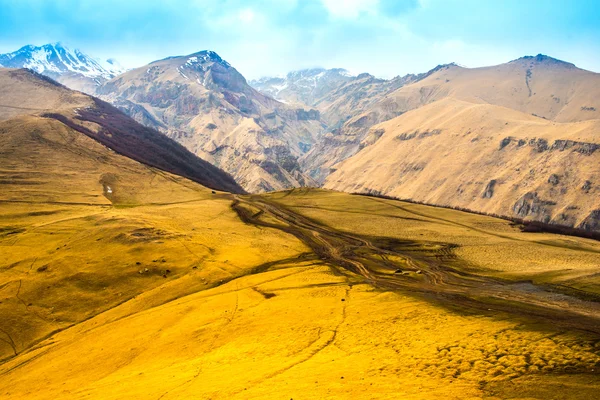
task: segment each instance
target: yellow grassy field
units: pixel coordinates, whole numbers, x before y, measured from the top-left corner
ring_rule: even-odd
[[[387,290],[317,254],[290,233],[242,222],[231,208],[233,197],[201,191],[197,200],[163,205],[142,204],[129,207],[2,204],[2,226],[11,226],[14,232],[1,237],[2,295],[0,309],[3,330],[21,324],[10,332],[17,346],[17,357],[6,343],[0,368],[0,397],[8,399],[105,399],[356,398],[451,399],[480,398],[595,399],[600,385],[600,343],[598,335],[551,325],[508,312],[485,312],[408,291]],[[547,271],[556,271],[559,282],[593,273],[598,266],[598,242],[545,234],[524,234],[500,220],[452,211],[325,191],[298,190],[259,197],[240,197],[254,214],[260,214],[260,199],[287,207],[330,227],[360,235],[457,244],[456,255],[470,271],[491,275],[538,277],[542,263],[528,263],[544,254]],[[257,217],[282,227],[292,227],[271,214]],[[564,272],[561,265],[568,265],[577,272]]]
[[[581,288],[594,293],[600,293],[600,243],[594,240],[544,233],[524,233],[507,221],[495,218],[452,210],[371,197],[359,196],[329,191],[296,189],[291,196],[286,192],[275,193],[267,196],[309,217],[342,230],[372,236],[386,236],[408,240],[449,243],[455,246],[453,250],[460,259],[461,268],[483,274],[516,280],[532,280],[537,283],[552,283]]]

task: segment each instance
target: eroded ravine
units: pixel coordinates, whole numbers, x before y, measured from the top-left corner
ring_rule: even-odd
[[[514,282],[469,273],[453,267],[461,262],[453,253],[451,244],[446,245],[395,240],[388,238],[373,238],[342,232],[301,215],[282,205],[259,196],[236,197],[232,207],[244,222],[260,226],[282,230],[296,236],[325,261],[362,276],[366,282],[383,289],[397,290],[423,296],[449,307],[461,309],[468,312],[482,312],[487,314],[501,312],[533,319],[567,329],[577,329],[600,335],[600,303],[581,299],[561,293],[546,290],[529,282]],[[264,216],[274,217],[276,222]]]

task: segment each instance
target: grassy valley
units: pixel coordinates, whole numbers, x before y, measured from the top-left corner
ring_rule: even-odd
[[[4,398],[179,398],[183,397],[220,398],[308,397],[329,398],[373,397],[382,398],[505,398],[514,395],[515,384],[528,386],[527,398],[594,399],[599,380],[600,356],[596,298],[600,289],[591,277],[598,274],[600,247],[596,241],[546,234],[522,233],[506,221],[449,210],[319,190],[297,190],[261,196],[215,195],[189,182],[175,187],[169,193],[195,191],[195,199],[160,204],[144,203],[129,206],[55,205],[41,201],[32,208],[17,203],[3,208],[2,221],[14,231],[1,239],[4,258],[2,312],[3,328],[15,344],[17,355],[5,341],[0,392]]]

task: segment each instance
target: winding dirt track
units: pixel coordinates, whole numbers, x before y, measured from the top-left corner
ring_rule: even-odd
[[[506,281],[464,272],[451,266],[460,264],[450,245],[401,241],[388,238],[371,238],[340,231],[312,220],[277,203],[258,196],[236,196],[231,206],[245,223],[282,230],[296,236],[324,261],[362,276],[366,282],[382,289],[394,290],[421,296],[445,306],[465,312],[475,312],[489,314],[507,313],[567,329],[577,329],[600,335],[600,302],[583,300],[554,290],[550,291],[527,282]],[[264,219],[265,215],[275,218],[279,223]],[[252,208],[261,210],[255,213]]]

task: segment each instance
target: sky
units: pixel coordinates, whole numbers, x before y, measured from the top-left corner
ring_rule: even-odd
[[[127,67],[136,67],[169,56],[190,54],[202,50],[214,50],[249,79],[284,74],[292,70],[315,67],[342,67],[353,73],[367,72],[385,78],[426,71],[438,65],[453,62],[469,67],[499,64],[527,55],[544,54],[574,63],[581,68],[600,72],[600,0],[270,0],[0,0],[0,53],[11,52],[27,44],[41,45],[52,42],[60,42],[99,58],[113,57]]]

